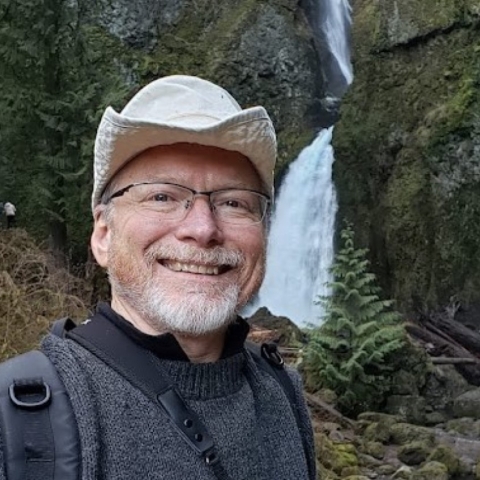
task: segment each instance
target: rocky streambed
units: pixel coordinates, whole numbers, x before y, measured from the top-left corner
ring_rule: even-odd
[[[427,427],[407,423],[399,416],[375,412],[365,412],[348,428],[338,422],[316,421],[315,426],[319,468],[319,479],[326,480],[346,479],[351,480],[366,480],[370,479],[385,480],[393,479],[416,480],[473,480],[480,479],[480,421],[469,418],[456,419],[434,427]]]

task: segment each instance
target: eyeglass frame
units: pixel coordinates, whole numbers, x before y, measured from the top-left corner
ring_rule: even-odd
[[[243,188],[226,188],[209,191],[197,191],[189,187],[171,182],[155,181],[150,182],[135,182],[124,187],[115,192],[102,202],[103,205],[108,205],[112,199],[121,197],[131,189],[131,188],[142,185],[151,185],[160,184],[169,185],[182,188],[191,192],[193,196],[192,202],[189,208],[186,208],[187,211],[192,208],[196,198],[199,196],[207,196],[209,205],[212,212],[215,211],[211,201],[211,195],[215,193],[224,192],[232,190],[236,190],[245,191],[257,194],[266,201],[265,210],[260,220],[251,224],[252,225],[256,225],[261,223],[268,217],[268,213],[272,202],[270,196],[264,193],[253,189]]]

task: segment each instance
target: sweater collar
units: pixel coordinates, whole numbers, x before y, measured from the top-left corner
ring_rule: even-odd
[[[189,362],[188,356],[185,353],[175,338],[173,334],[167,333],[155,336],[144,333],[139,330],[132,324],[112,309],[110,305],[106,303],[101,303],[98,307],[97,312],[102,315],[113,323],[137,343],[154,354],[157,358],[169,360],[177,360]],[[236,320],[228,327],[225,338],[225,344],[222,352],[221,359],[225,359],[233,356],[243,351],[244,343],[249,331],[249,325],[244,319],[238,316]]]

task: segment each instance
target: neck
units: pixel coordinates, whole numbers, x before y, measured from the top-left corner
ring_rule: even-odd
[[[213,332],[198,336],[182,334],[172,332],[175,338],[184,352],[192,363],[207,363],[214,362],[220,359],[224,346],[226,329],[222,329]],[[164,333],[168,333],[168,329],[159,329],[153,327],[147,322],[133,309],[126,303],[117,297],[113,296],[111,303],[111,308],[128,321],[137,329],[142,332],[149,335],[156,336]]]

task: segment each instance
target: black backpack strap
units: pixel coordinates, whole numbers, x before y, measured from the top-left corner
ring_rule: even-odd
[[[126,334],[101,315],[96,315],[88,321],[67,333],[66,336],[77,342],[122,376],[130,383],[144,393],[154,404],[163,409],[170,419],[175,428],[197,455],[202,456],[206,464],[210,466],[218,480],[228,480],[228,475],[224,469],[217,454],[212,438],[196,413],[189,409],[178,392],[173,386],[168,378],[163,377],[153,363],[151,355],[136,343]]]
[[[1,363],[0,368],[0,419],[6,475],[8,480],[78,480],[80,476],[80,445],[77,427],[70,401],[63,385],[54,367],[48,358],[41,351],[32,351]]]
[[[301,435],[302,443],[309,470],[309,475],[311,479],[315,479],[315,467],[309,460],[311,456],[306,440],[303,435],[301,418],[298,408],[295,389],[292,380],[285,368],[284,360],[278,350],[278,346],[274,343],[264,343],[260,345],[249,341],[245,343],[247,349],[252,355],[258,367],[267,372],[275,378],[282,387],[289,402]]]
[[[57,320],[53,323],[51,327],[50,332],[57,337],[64,338],[66,334],[71,330],[77,326],[69,317],[64,317]]]

